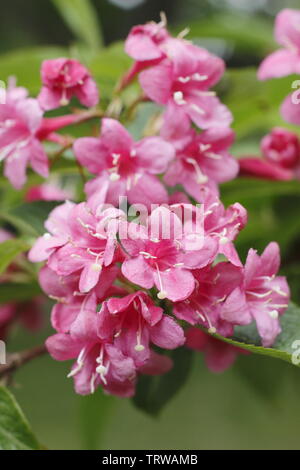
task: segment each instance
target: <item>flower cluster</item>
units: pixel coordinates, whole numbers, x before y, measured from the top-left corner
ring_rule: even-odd
[[[239,174],[239,164],[229,152],[235,136],[230,127],[232,119],[230,111],[220,102],[212,88],[221,79],[225,66],[221,59],[185,39],[182,33],[176,39],[170,35],[163,16],[161,22],[135,26],[126,40],[125,51],[135,62],[119,83],[116,93],[120,93],[137,77],[142,89],[141,101],[151,101],[163,107],[162,114],[156,121],[154,133],[136,141],[112,111],[113,105],[103,116],[99,135],[77,138],[73,143],[73,152],[79,167],[92,176],[85,184],[86,201],[77,203],[66,201],[53,210],[45,224],[47,232],[36,241],[29,254],[30,262],[44,262],[38,279],[44,291],[55,302],[50,319],[57,333],[46,341],[49,352],[57,360],[75,360],[69,376],[74,378],[76,392],[87,395],[100,386],[108,393],[129,397],[133,395],[139,374],[163,374],[171,369],[172,361],[167,351],[183,346],[187,340],[187,347],[204,351],[209,365],[214,371],[221,371],[232,363],[240,350],[220,343],[213,335],[232,336],[236,325],[256,324],[263,346],[271,347],[281,330],[279,318],[287,309],[290,295],[286,279],[278,276],[280,257],[278,244],[272,242],[260,256],[251,248],[244,266],[235,248],[235,239],[247,223],[247,210],[237,202],[226,209],[220,199],[219,184],[233,179]],[[6,163],[6,174],[17,188],[24,184],[26,163],[46,178],[49,164],[41,143],[45,139],[57,141],[63,137],[55,133],[58,129],[84,119],[78,114],[49,118],[42,117],[44,111],[67,105],[74,95],[85,107],[96,106],[100,97],[88,70],[75,60],[59,59],[45,62],[42,67],[42,89],[37,100],[28,99],[22,89],[14,88],[8,91],[7,102],[0,109],[0,144]],[[275,130],[276,135],[264,140],[263,147],[267,159],[274,160],[287,172],[296,165],[296,144],[289,135],[277,136],[281,130]],[[27,197],[31,201],[41,198],[59,200],[64,195],[58,189],[44,186],[33,189]]]

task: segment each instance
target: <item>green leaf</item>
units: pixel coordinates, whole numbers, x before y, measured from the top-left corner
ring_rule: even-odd
[[[0,212],[0,219],[1,219],[11,224],[23,234],[35,237],[42,235],[45,231],[44,224],[50,213],[58,204],[56,203],[40,201],[35,202],[22,204],[16,207],[8,212]]]
[[[5,304],[12,301],[17,302],[25,302],[30,300],[43,292],[41,290],[38,283],[33,282],[31,283],[0,283],[0,304]]]
[[[229,14],[224,13],[205,16],[202,20],[189,23],[190,34],[188,35],[194,40],[200,38],[216,38],[226,42],[240,54],[246,52],[248,58],[251,53],[262,58],[276,47],[273,37],[273,27],[272,22],[260,17],[241,14],[232,12]],[[177,32],[181,31],[186,26],[177,29]],[[241,55],[238,59],[242,60]]]
[[[71,30],[80,41],[93,50],[99,49],[102,45],[101,28],[97,18],[97,12],[90,0],[52,0],[55,6],[58,10]]]
[[[89,65],[89,67],[101,90],[101,96],[110,101],[113,90],[121,76],[127,71],[132,63],[132,61],[124,52],[124,42],[117,42],[106,48],[101,50],[98,54],[93,57],[93,59]]]
[[[34,435],[31,430],[27,421],[23,413],[12,394],[4,387],[0,387],[0,450],[38,450],[40,447]]]
[[[257,69],[253,67],[245,67],[241,69],[228,69],[218,87],[218,92],[222,96],[222,100],[229,108],[232,112],[234,117],[233,127],[236,132],[238,137],[244,137],[256,132],[262,135],[268,132],[270,127],[282,125],[296,130],[296,126],[287,126],[281,118],[279,108],[285,97],[292,91],[291,84],[296,77],[291,76],[282,78],[265,81],[259,81],[257,77]]]
[[[29,248],[28,244],[22,240],[15,238],[3,242],[0,245],[0,274],[2,274],[11,263],[19,254],[28,250]]]
[[[98,389],[94,394],[87,396],[83,396],[79,397],[80,409],[80,426],[84,448],[90,450],[99,450],[99,446],[108,421],[116,401],[115,397],[109,395],[105,395],[102,390]]]
[[[171,352],[170,356],[174,363],[173,368],[167,373],[161,376],[154,377],[145,375],[140,377],[137,386],[135,395],[132,401],[136,407],[149,414],[154,416],[159,415],[164,407],[179,391],[183,387],[187,380],[192,367],[194,352],[186,348],[180,348]]]
[[[286,313],[281,318],[281,324],[282,332],[278,337],[272,348],[268,348],[258,345],[259,340],[256,329],[253,325],[246,327],[239,327],[236,331],[235,335],[233,339],[223,337],[217,334],[213,336],[229,344],[249,351],[255,354],[267,356],[282,360],[294,365],[300,367],[300,361],[293,361],[293,353],[296,353],[300,348],[300,346],[295,342],[300,341],[300,308],[294,304],[291,303]]]

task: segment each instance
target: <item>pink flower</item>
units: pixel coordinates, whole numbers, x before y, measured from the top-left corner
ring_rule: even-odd
[[[281,114],[284,120],[289,123],[297,125],[300,125],[300,113],[299,98],[292,93],[286,97],[281,106]],[[298,91],[296,91],[296,93],[298,96]]]
[[[214,92],[208,90],[219,81],[224,71],[224,64],[221,59],[211,54],[207,51],[180,39],[172,39],[166,43],[166,53],[168,58],[140,73],[140,82],[144,91],[150,99],[159,104],[168,106],[171,113],[180,113],[181,116],[188,115],[191,120],[201,128],[206,129],[212,127],[221,126],[228,127],[232,120],[231,114],[227,108],[220,103]]]
[[[124,127],[117,120],[105,118],[102,122],[102,129],[100,138],[82,138],[75,141],[74,149],[77,160],[92,173],[100,176],[87,183],[86,190],[88,197],[99,201],[118,205],[120,196],[128,196],[129,203],[142,203],[147,205],[166,202],[168,198],[166,190],[155,176],[165,171],[169,162],[174,158],[174,150],[171,144],[166,142],[161,137],[149,137],[135,143]]]
[[[275,78],[300,73],[300,31],[299,27],[300,19],[300,10],[284,9],[276,16],[275,27],[275,39],[283,48],[269,55],[261,64],[258,73],[259,79],[263,80],[271,78]]]
[[[185,340],[184,333],[181,327],[170,317],[163,314],[163,310],[155,305],[151,298],[144,292],[139,291],[122,298],[112,298],[105,304],[103,304],[100,315],[99,335],[104,339],[115,339],[114,344],[127,356],[131,357],[137,367],[143,366],[151,357],[150,343],[164,349],[174,349],[184,344]]]
[[[253,248],[249,252],[244,270],[244,277],[242,287],[237,287],[227,299],[221,313],[223,319],[234,324],[250,324],[254,319],[264,347],[271,347],[276,338],[281,331],[279,318],[286,310],[288,306],[290,298],[289,288],[285,278],[277,276],[280,264],[280,255],[277,243],[270,243],[260,257]],[[241,323],[239,316],[242,309],[244,311],[243,320]]]
[[[63,361],[73,359],[77,359],[68,377],[74,377],[75,389],[78,394],[84,395],[93,394],[98,386],[102,386],[109,393],[124,397],[129,397],[134,395],[135,382],[136,378],[136,369],[132,358],[124,356],[121,351],[111,344],[103,342],[97,335],[96,323],[88,332],[81,333],[79,332],[73,335],[59,333],[49,338],[46,343],[49,352],[53,358],[59,361]]]
[[[43,113],[39,105],[37,100],[28,98],[26,90],[22,88],[17,88],[11,83],[6,94],[6,104],[0,104],[0,160],[4,160],[5,164],[4,174],[16,189],[20,189],[24,184],[26,180],[26,168],[29,163],[33,170],[45,178],[48,177],[48,158],[37,136],[37,133],[42,124]]]
[[[233,325],[222,318],[221,313],[225,302],[227,298],[237,287],[241,286],[242,280],[242,269],[224,261],[215,266],[210,266],[194,271],[196,286],[190,297],[182,301],[174,303],[173,310],[174,314],[178,319],[183,320],[192,325],[199,324],[207,328],[210,333],[215,333],[217,332],[223,336],[232,336],[233,332]],[[243,316],[242,309],[239,314],[240,323]]]
[[[255,176],[268,179],[281,180],[291,180],[293,177],[300,178],[300,144],[298,136],[286,129],[277,127],[272,129],[271,133],[267,135],[262,139],[261,148],[264,159],[250,158],[244,158],[240,159],[241,174]]]
[[[239,168],[238,162],[228,153],[228,149],[232,145],[234,138],[234,134],[231,129],[221,127],[211,128],[199,134],[191,127],[188,119],[179,113],[173,112],[169,109],[164,116],[164,122],[161,132],[161,136],[165,139],[171,141],[177,149],[176,159],[171,164],[165,176],[165,180],[168,185],[173,186],[180,183],[190,195],[199,200],[201,187],[208,182],[217,184],[225,182],[235,178],[238,174]]]
[[[166,28],[166,20],[163,14],[160,23],[150,22],[144,25],[137,25],[132,28],[125,42],[125,52],[135,60],[134,64],[121,80],[120,87],[121,89],[125,87],[134,79],[137,74],[147,67],[152,66],[160,62],[164,58],[166,57],[166,53],[164,50],[164,46],[167,40],[171,38]]]
[[[155,62],[167,57],[162,47],[166,41],[171,37],[165,27],[166,25],[164,20],[159,23],[151,22],[144,25],[139,25],[132,28],[125,42],[125,52],[136,61],[145,63],[141,66],[153,65]]]
[[[65,245],[71,236],[67,221],[72,210],[76,205],[68,201],[62,205],[55,208],[50,214],[45,224],[45,227],[48,231],[42,237],[38,238],[29,253],[29,260],[32,262],[41,262],[47,260],[51,254],[55,252],[55,250]]]
[[[215,239],[218,243],[218,252],[223,255],[232,263],[237,266],[241,266],[242,265],[233,242],[236,238],[241,230],[246,226],[248,218],[246,209],[238,203],[233,204],[226,209],[225,208],[216,194],[206,188],[203,190],[204,216],[204,230],[206,235]]]
[[[96,216],[85,203],[76,205],[67,203],[54,210],[46,223],[49,232],[39,239],[29,253],[30,260],[34,262],[48,260],[48,266],[60,276],[69,276],[74,273],[80,274],[79,289],[80,293],[87,293],[106,277],[108,268],[114,261],[117,256],[116,234],[118,229],[117,219],[125,215],[116,209],[108,209]]]
[[[182,329],[170,318],[162,315],[162,310],[154,305],[145,293],[140,292],[122,299],[111,299],[108,303],[104,303],[98,315],[94,309],[82,310],[72,324],[69,334],[63,333],[56,334],[47,340],[47,346],[51,355],[57,360],[77,359],[68,377],[74,377],[76,392],[82,394],[92,394],[98,386],[102,386],[109,393],[121,396],[133,396],[136,378],[139,372],[154,374],[167,372],[171,366],[171,361],[149,350],[149,342],[172,349],[182,344],[185,340]]]
[[[258,71],[258,78],[262,80],[281,77],[300,73],[300,30],[299,26],[300,18],[300,10],[288,9],[284,9],[276,16],[275,27],[275,39],[283,47],[270,55],[262,62]],[[294,100],[294,92],[286,98],[281,107],[281,114],[286,121],[293,124],[300,125],[300,108],[298,105],[298,97],[296,103]]]
[[[190,328],[186,334],[187,339],[186,344],[187,347],[196,351],[203,352],[206,364],[209,370],[215,373],[221,373],[232,366],[240,354],[249,354],[249,352],[226,343],[209,335],[197,328]]]
[[[38,99],[41,106],[44,110],[51,110],[59,107],[68,105],[72,97],[76,96],[81,103],[87,107],[92,107],[97,105],[99,101],[99,95],[96,84],[87,69],[75,59],[58,58],[60,59],[48,60],[43,62],[41,70],[41,77],[43,86]]]
[[[113,266],[106,271],[106,275],[102,280],[101,284],[87,294],[79,292],[80,274],[76,273],[68,276],[60,276],[53,271],[48,266],[44,266],[39,273],[39,282],[44,292],[53,300],[57,302],[54,306],[51,313],[51,320],[53,328],[60,333],[69,333],[72,325],[82,312],[91,312],[96,311],[97,305],[103,301],[108,297],[112,295],[124,295],[124,289],[112,286],[119,272],[118,266]]]
[[[157,295],[159,299],[167,298],[173,301],[178,301],[189,297],[194,289],[195,284],[193,276],[190,270],[208,265],[215,259],[217,251],[217,243],[210,237],[205,237],[192,226],[186,230],[179,217],[169,209],[161,207],[154,210],[148,220],[148,228],[133,223],[129,224],[128,232],[129,236],[127,239],[122,239],[122,246],[126,251],[127,257],[122,266],[122,273],[130,281],[146,289],[150,289],[155,285],[159,291]]]
[[[26,201],[30,202],[37,201],[64,201],[68,199],[72,199],[72,196],[70,192],[64,190],[57,186],[53,184],[41,184],[43,185],[32,186],[27,192],[25,196]]]

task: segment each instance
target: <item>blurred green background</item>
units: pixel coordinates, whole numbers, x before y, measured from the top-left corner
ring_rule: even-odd
[[[101,392],[92,397],[77,397],[73,391],[72,382],[66,378],[70,364],[56,363],[46,356],[28,365],[16,375],[13,391],[29,419],[39,440],[50,449],[140,449],[229,449],[299,449],[300,393],[300,371],[286,364],[262,357],[242,357],[232,369],[221,375],[214,375],[206,370],[201,356],[197,354],[191,376],[180,392],[157,419],[148,417],[134,408],[130,401],[101,396]],[[37,94],[40,86],[39,73],[40,62],[44,59],[61,55],[72,55],[87,63],[100,86],[103,101],[107,100],[119,75],[127,68],[130,62],[122,52],[122,45],[114,43],[125,38],[132,25],[158,19],[160,10],[166,11],[172,31],[178,32],[187,26],[191,26],[190,38],[223,57],[230,68],[217,90],[234,113],[237,139],[234,149],[234,155],[259,154],[259,140],[273,125],[283,125],[278,110],[280,102],[290,91],[291,77],[260,84],[256,79],[256,68],[262,58],[275,48],[272,31],[275,14],[284,7],[297,8],[298,1],[256,0],[149,0],[132,9],[121,9],[116,4],[122,1],[93,0],[90,15],[78,10],[80,2],[69,0],[12,0],[2,5],[2,21],[0,33],[0,79],[6,80],[9,75],[16,75],[20,84],[28,87],[33,95]],[[300,302],[299,276],[300,272],[300,182],[278,183],[250,180],[237,180],[222,187],[222,196],[225,203],[241,202],[249,211],[249,225],[238,239],[238,248],[243,258],[250,247],[261,249],[271,240],[277,240],[281,245],[283,256],[283,272],[287,275],[292,288],[294,301]],[[39,344],[52,331],[46,328],[37,336],[16,329],[8,350],[13,351]],[[141,123],[150,112],[145,104],[130,127],[135,134],[140,134]],[[5,183],[1,182],[3,203],[15,205],[14,196],[7,196]],[[104,50],[100,47],[104,44],[110,47]],[[44,312],[46,324],[49,312]]]

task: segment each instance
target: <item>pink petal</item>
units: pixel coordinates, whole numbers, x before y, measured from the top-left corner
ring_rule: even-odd
[[[100,138],[87,137],[85,138],[81,138],[76,140],[74,144],[74,152],[76,157],[80,164],[88,169],[92,173],[97,175],[107,168],[107,164],[106,159],[109,155],[107,149],[102,144]]]
[[[106,118],[102,120],[101,135],[101,143],[107,148],[110,153],[119,153],[130,152],[131,148],[133,144],[133,139],[125,128],[121,123],[114,119]]]
[[[158,178],[149,174],[145,174],[140,177],[135,185],[127,192],[128,200],[130,204],[144,204],[148,208],[150,208],[152,204],[163,204],[168,202],[168,195],[167,191],[163,185]]]
[[[151,328],[150,332],[151,340],[155,345],[165,349],[174,349],[181,346],[185,343],[185,338],[183,329],[175,322],[172,318],[165,315],[162,319],[158,324]]]
[[[296,53],[291,50],[281,49],[266,57],[259,67],[258,72],[258,78],[261,80],[266,80],[272,78],[278,78],[300,72],[300,57],[298,57]]]
[[[239,160],[240,170],[240,174],[247,176],[251,176],[259,178],[272,180],[287,181],[293,179],[293,174],[291,170],[285,169],[279,165],[270,162],[262,159],[256,158],[242,158]],[[300,118],[300,112],[299,114],[299,120]]]
[[[293,95],[295,94],[291,93],[293,94],[288,95],[284,101],[281,106],[281,114],[284,120],[292,124],[300,125],[300,103],[298,102],[299,98],[299,96],[297,97],[297,101],[293,102]],[[299,95],[299,92],[297,91],[297,95]]]
[[[141,140],[136,146],[136,150],[137,154],[135,158],[137,158],[139,166],[144,170],[150,173],[155,174],[159,174],[165,172],[168,164],[175,156],[175,151],[173,146],[169,143],[159,137],[149,137]]]
[[[167,294],[167,298],[175,302],[179,301],[184,300],[190,296],[194,289],[195,283],[193,275],[188,271],[184,269],[173,268],[169,272],[163,271],[160,272],[160,275],[162,283],[162,290],[161,285],[157,272],[154,272],[155,285],[161,292],[161,290]]]
[[[161,63],[142,72],[139,77],[140,83],[144,91],[150,99],[160,104],[166,104],[170,98],[172,83],[172,66],[170,62],[166,61]]]
[[[63,361],[72,359],[77,357],[79,353],[81,348],[80,344],[76,343],[68,334],[55,334],[47,339],[46,346],[51,356],[55,359],[59,361]]]
[[[127,279],[136,284],[146,289],[152,288],[154,284],[153,274],[152,270],[146,262],[143,256],[138,256],[138,257],[127,260],[123,262],[122,269],[122,273]]]

